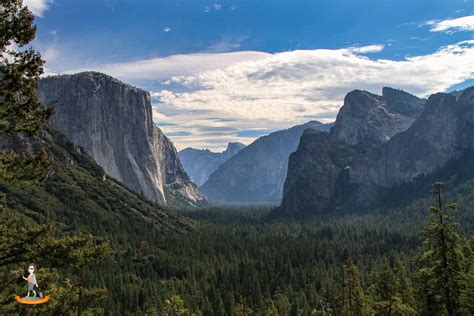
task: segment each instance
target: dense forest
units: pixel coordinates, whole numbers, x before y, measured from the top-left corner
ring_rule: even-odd
[[[437,311],[442,315],[445,309],[441,298],[435,298],[431,306],[427,302],[425,290],[426,281],[421,273],[430,267],[423,263],[424,247],[422,240],[429,240],[427,225],[430,211],[426,205],[436,204],[435,198],[425,198],[400,209],[382,210],[364,214],[335,214],[298,221],[274,216],[274,209],[269,207],[218,207],[183,212],[183,222],[189,223],[186,229],[158,229],[150,223],[137,221],[123,222],[115,220],[105,213],[78,217],[68,226],[70,231],[90,233],[110,241],[111,253],[97,264],[88,265],[85,273],[88,287],[106,290],[103,299],[90,305],[91,314],[127,315],[305,315],[313,313],[364,315],[372,312],[378,315],[432,314]],[[459,209],[452,211],[459,226],[460,237],[455,239],[455,259],[460,268],[459,313],[469,315],[474,309],[472,253],[474,224],[473,208],[474,204],[474,183],[468,182],[445,195],[447,201],[458,201]],[[79,275],[67,266],[59,269],[64,277],[79,283]],[[77,205],[75,191],[64,191],[64,201],[71,201],[70,207]],[[13,289],[22,291],[24,284],[19,280]],[[60,218],[59,214],[49,214],[53,217]]]

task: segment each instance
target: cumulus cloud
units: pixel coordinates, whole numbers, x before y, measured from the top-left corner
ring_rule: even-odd
[[[138,84],[143,77],[156,83],[150,88],[154,107],[155,119],[165,132],[169,134],[179,149],[190,146],[218,150],[223,149],[228,141],[239,141],[247,144],[256,139],[246,130],[275,130],[285,128],[314,119],[324,122],[330,122],[334,120],[346,94],[353,89],[361,89],[379,93],[384,85],[403,89],[419,96],[426,96],[435,92],[444,91],[453,85],[474,77],[474,39],[442,47],[431,54],[410,57],[400,60],[377,59],[363,54],[382,51],[383,45],[375,45],[337,49],[298,50],[272,54],[259,52],[247,52],[180,55],[105,66],[98,69],[132,84]]]
[[[171,28],[170,27],[166,27],[163,29],[163,33],[164,31],[166,33],[171,31]]]
[[[42,17],[44,12],[48,10],[50,5],[53,1],[51,0],[23,0],[23,5],[27,6],[29,9],[34,15]]]
[[[340,106],[345,93],[356,88],[377,92],[386,85],[404,89],[423,96],[435,92],[444,90],[454,84],[472,77],[474,68],[465,65],[473,65],[474,55],[473,41],[468,41],[444,47],[430,55],[411,57],[401,61],[383,60],[374,60],[358,54],[353,49],[293,51],[275,54],[261,60],[240,62],[224,68],[207,71],[191,76],[175,77],[175,82],[192,87],[197,90],[182,93],[165,90],[155,92],[154,96],[158,97],[161,103],[170,104],[181,110],[214,108],[218,106],[219,112],[225,117],[231,117],[243,120],[260,120],[282,122],[296,122],[309,113],[323,114],[327,112],[333,113]],[[371,49],[360,48],[360,51],[374,51]]]
[[[474,15],[469,15],[471,16],[466,16],[458,18],[439,21],[435,20],[429,21],[424,24],[431,26],[430,32],[440,32],[453,33],[461,31],[474,31]]]

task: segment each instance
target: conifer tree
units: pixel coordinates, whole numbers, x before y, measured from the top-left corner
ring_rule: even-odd
[[[52,109],[45,109],[39,102],[36,96],[36,88],[39,77],[43,71],[43,62],[39,54],[32,49],[20,50],[34,38],[37,29],[33,24],[34,17],[28,9],[22,6],[22,2],[15,0],[1,0],[0,5],[0,138],[4,141],[13,134],[22,133],[33,135],[39,131],[46,120],[52,113]],[[46,233],[48,227],[39,227],[29,231],[19,226],[19,219],[6,209],[6,197],[3,192],[0,196],[0,233],[2,237],[0,241],[0,267],[10,264],[20,262],[28,255],[28,249],[38,237]],[[43,149],[38,155],[30,156],[24,153],[0,151],[0,180],[9,182],[42,180],[46,177],[51,161]]]
[[[404,271],[400,267],[392,266],[387,262],[384,262],[381,268],[372,273],[369,291],[372,310],[378,315],[412,315],[416,313],[413,305],[413,296],[410,282],[404,277]]]
[[[43,62],[38,53],[31,49],[20,50],[34,38],[36,29],[33,23],[34,18],[27,8],[22,6],[22,2],[15,0],[1,0],[0,5],[0,139],[3,143],[14,134],[22,133],[28,135],[33,135],[38,132],[48,117],[52,114],[52,110],[43,108],[36,98],[36,85],[42,70]],[[0,268],[5,270],[9,266],[23,262],[32,257],[32,251],[37,248],[40,239],[45,237],[51,227],[35,225],[31,228],[25,228],[27,220],[11,212],[6,206],[6,194],[0,193]],[[43,149],[39,154],[31,156],[23,153],[0,151],[0,180],[12,183],[42,180],[46,177],[51,161]],[[11,285],[15,280],[4,279],[6,282],[4,286]]]
[[[343,296],[342,294],[343,302],[343,315],[364,315],[365,307],[365,298],[364,291],[361,285],[360,276],[357,266],[353,263],[351,259],[348,259],[344,265],[343,270]]]
[[[437,206],[430,206],[430,216],[424,230],[423,251],[420,260],[421,266],[417,274],[418,278],[420,297],[424,299],[422,308],[426,313],[455,315],[459,313],[460,309],[460,298],[465,289],[466,283],[466,277],[463,267],[465,258],[461,250],[461,239],[456,230],[457,225],[451,213],[457,208],[456,204],[452,204],[444,205],[442,198],[444,183],[440,182],[436,182],[433,187],[432,192],[436,198]]]
[[[31,48],[24,47],[35,38],[36,29],[33,15],[26,7],[22,6],[22,1],[14,0],[2,0],[0,4],[0,137],[21,133],[25,135],[35,135],[39,132],[46,121],[53,113],[53,109],[42,106],[36,95],[38,81],[43,71],[43,61],[39,53]],[[34,180],[43,180],[51,163],[45,151],[41,151],[35,155],[30,156],[13,152],[1,152],[0,157],[0,177],[7,179]]]

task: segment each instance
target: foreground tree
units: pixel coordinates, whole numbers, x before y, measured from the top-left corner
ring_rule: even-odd
[[[90,264],[108,255],[109,247],[107,242],[99,241],[89,235],[67,236],[50,225],[39,225],[29,218],[7,208],[7,196],[0,192],[0,283],[2,287],[0,298],[0,314],[14,314],[49,315],[66,314],[77,308],[78,314],[87,306],[103,296],[104,289],[85,289],[85,268]],[[38,81],[43,71],[43,61],[38,53],[30,48],[25,49],[26,45],[32,41],[36,32],[33,14],[18,0],[0,0],[0,143],[11,141],[12,137],[31,137],[38,134],[46,121],[53,113],[53,109],[43,107],[37,99],[36,92]],[[50,167],[53,161],[43,148],[36,152],[0,151],[0,182],[6,182],[15,185],[35,185],[46,179]],[[41,268],[43,280],[41,289],[47,294],[53,291],[56,301],[31,309],[12,302],[12,293],[20,293],[24,287],[22,280],[25,265],[31,261],[50,268]],[[66,267],[70,268],[79,275],[77,282],[62,276],[61,270]]]
[[[36,29],[33,23],[34,18],[27,8],[22,6],[22,2],[15,0],[1,0],[0,5],[0,141],[3,142],[13,134],[21,133],[32,135],[38,133],[47,118],[52,114],[52,110],[44,108],[38,101],[36,94],[36,88],[39,77],[43,71],[43,62],[38,53],[31,49],[19,50],[34,38]],[[37,226],[27,229],[26,221],[6,208],[6,196],[0,192],[0,268],[26,261],[31,255],[31,250],[36,248],[38,239],[46,234],[50,227],[44,226]],[[40,181],[46,178],[51,161],[45,151],[33,156],[29,156],[25,153],[7,152],[1,151],[0,156],[0,180],[11,182]]]
[[[35,38],[36,28],[33,23],[34,19],[32,14],[27,8],[22,6],[22,1],[14,0],[1,0],[0,5],[0,137],[4,138],[10,135],[20,133],[31,136],[37,134],[47,120],[53,113],[53,109],[42,106],[36,95],[38,81],[43,71],[43,61],[38,53],[31,48],[25,49],[23,48]],[[36,180],[41,180],[46,177],[47,171],[52,162],[42,149],[40,152],[31,156],[13,152],[1,152],[0,157],[0,177],[5,179]]]
[[[38,132],[49,117],[53,114],[53,110],[42,106],[36,96],[37,84],[40,76],[43,72],[43,61],[39,53],[30,48],[21,49],[35,38],[36,28],[33,23],[34,17],[28,9],[22,6],[22,1],[14,0],[2,0],[0,14],[0,51],[1,55],[0,66],[0,89],[1,93],[0,100],[1,104],[0,113],[0,130],[4,133],[25,133],[33,136]]]
[[[424,236],[423,245],[424,251],[421,256],[420,261],[421,266],[417,274],[419,286],[419,295],[422,299],[422,312],[434,315],[447,313],[449,315],[454,315],[459,314],[461,306],[460,299],[466,288],[466,264],[464,255],[462,251],[462,240],[456,229],[457,225],[451,213],[457,208],[456,204],[452,204],[444,205],[442,199],[442,192],[445,184],[441,182],[435,182],[432,192],[437,200],[437,206],[430,206],[431,213],[427,224],[424,230]]]

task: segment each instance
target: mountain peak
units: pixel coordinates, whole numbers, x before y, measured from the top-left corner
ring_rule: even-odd
[[[425,101],[403,91],[387,87],[383,87],[382,96],[375,95],[367,91],[359,90],[354,90],[348,93],[344,99],[344,103],[337,116],[335,126],[332,133],[341,140],[346,142],[351,145],[362,144],[371,145],[385,142],[396,134],[409,128],[413,122],[420,114],[423,110]]]
[[[241,149],[247,145],[245,145],[239,142],[229,142],[227,146],[227,149],[237,147],[241,148]]]
[[[246,147],[247,146],[239,142],[229,142],[226,149],[223,153],[224,154],[228,153],[232,153],[232,155],[233,155],[239,151]]]

